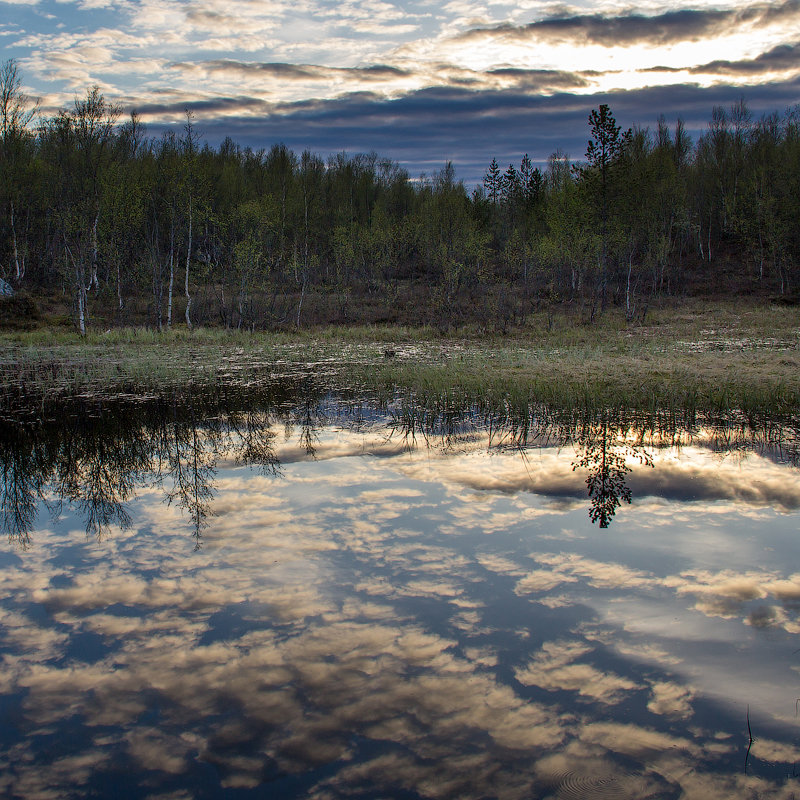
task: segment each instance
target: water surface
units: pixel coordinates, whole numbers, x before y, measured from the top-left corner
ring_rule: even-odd
[[[140,797],[789,798],[800,792],[800,730],[797,717],[800,579],[796,556],[800,500],[796,420],[648,417],[617,412],[485,411],[472,406],[422,407],[407,398],[379,405],[296,386],[244,404],[241,397],[74,398],[55,413],[9,411],[0,432],[5,538],[0,555],[0,708],[0,793],[10,797]]]

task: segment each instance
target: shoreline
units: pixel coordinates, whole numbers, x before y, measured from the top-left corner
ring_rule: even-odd
[[[650,325],[628,326],[619,315],[609,314],[593,326],[578,324],[563,315],[532,320],[530,326],[503,337],[465,329],[454,335],[438,335],[429,328],[387,327],[332,327],[308,331],[246,334],[215,329],[176,330],[160,333],[136,327],[80,336],[47,329],[24,333],[0,333],[0,370],[6,395],[16,387],[30,393],[53,394],[84,392],[156,391],[188,384],[253,386],[290,376],[315,378],[334,389],[345,386],[385,393],[400,389],[431,397],[453,394],[492,403],[572,405],[627,405],[633,408],[669,408],[793,413],[800,409],[800,316],[795,309],[719,304],[700,306],[694,304],[653,312]]]

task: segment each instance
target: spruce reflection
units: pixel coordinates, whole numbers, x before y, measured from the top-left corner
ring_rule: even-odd
[[[599,528],[607,528],[622,502],[630,504],[632,499],[631,490],[626,483],[626,476],[632,471],[628,461],[633,460],[650,467],[654,467],[652,455],[645,450],[642,442],[647,428],[641,427],[638,432],[619,422],[610,422],[607,411],[600,414],[600,422],[588,421],[579,429],[576,444],[583,450],[580,456],[573,464],[573,471],[582,468],[589,470],[586,480],[590,502],[589,516],[592,523],[599,523]],[[632,434],[637,437],[632,442],[625,437]]]
[[[483,442],[489,451],[517,451],[527,466],[527,455],[532,449],[576,447],[572,470],[588,470],[585,482],[589,500],[589,519],[602,528],[607,528],[621,505],[633,500],[628,480],[636,465],[654,467],[654,453],[669,449],[676,451],[697,443],[722,456],[733,453],[744,459],[751,453],[757,453],[771,461],[797,466],[800,438],[800,421],[792,414],[781,418],[736,412],[701,414],[693,410],[670,409],[645,412],[625,409],[551,408],[543,404],[514,404],[508,401],[490,406],[479,401],[464,401],[460,406],[450,394],[421,399],[409,394],[397,401],[391,409],[388,424],[390,435],[400,437],[409,450],[420,445],[451,452],[470,443]],[[547,484],[539,476],[537,485]],[[581,491],[575,486],[575,497]]]

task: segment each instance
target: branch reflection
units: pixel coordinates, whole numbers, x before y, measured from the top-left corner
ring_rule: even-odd
[[[56,516],[67,506],[83,518],[87,534],[101,539],[115,526],[126,528],[130,522],[128,506],[140,486],[160,487],[166,502],[180,508],[190,520],[197,548],[213,509],[214,487],[221,461],[260,468],[266,475],[281,475],[276,429],[284,428],[286,439],[296,438],[300,452],[311,459],[317,457],[321,430],[334,424],[356,431],[382,432],[389,440],[401,440],[404,449],[435,448],[447,453],[485,446],[491,451],[518,451],[524,459],[535,448],[576,448],[572,471],[585,470],[591,522],[607,528],[622,504],[633,501],[628,479],[635,465],[654,467],[653,454],[664,447],[680,448],[700,439],[721,457],[759,452],[776,461],[799,465],[800,423],[795,417],[779,420],[732,414],[701,417],[676,412],[637,414],[622,410],[552,409],[542,405],[489,405],[448,394],[438,396],[398,395],[383,402],[334,395],[309,380],[298,379],[251,391],[246,389],[189,387],[157,397],[76,397],[43,399],[5,396],[0,421],[0,505],[3,532],[23,547],[28,545],[42,503]]]

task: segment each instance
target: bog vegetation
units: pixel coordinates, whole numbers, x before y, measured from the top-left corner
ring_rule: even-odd
[[[265,150],[244,149],[228,138],[216,149],[203,142],[191,113],[180,130],[151,138],[135,114],[128,119],[95,88],[55,117],[43,119],[23,94],[16,63],[8,61],[0,73],[0,269],[7,284],[20,291],[0,315],[15,324],[43,309],[84,334],[92,327],[141,323],[158,330],[179,324],[262,330],[324,322],[426,324],[444,328],[468,322],[502,332],[534,311],[560,301],[573,301],[590,320],[614,305],[630,320],[643,317],[652,298],[685,293],[691,287],[730,294],[752,291],[791,301],[800,280],[800,110],[754,119],[744,104],[713,109],[707,131],[693,143],[681,125],[621,131],[607,105],[592,112],[587,130],[589,145],[578,163],[556,151],[541,168],[526,157],[505,169],[489,156],[484,185],[469,193],[449,163],[438,174],[413,180],[398,164],[373,154],[332,156],[326,161],[307,150],[298,156],[279,143]]]

